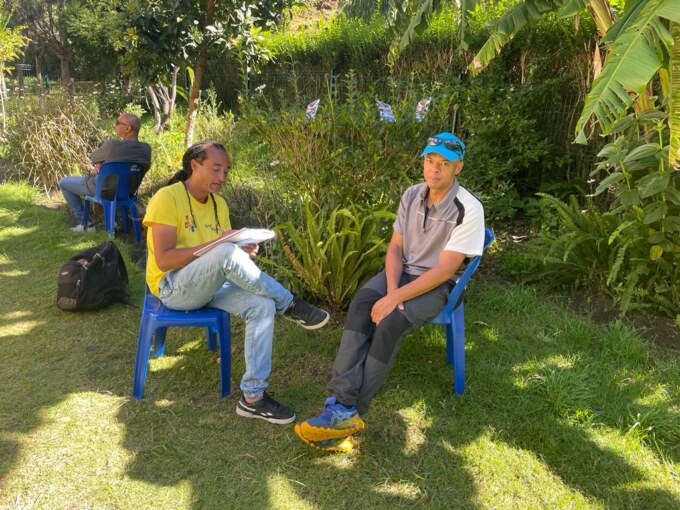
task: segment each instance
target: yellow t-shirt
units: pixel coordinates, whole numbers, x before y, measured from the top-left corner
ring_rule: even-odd
[[[186,248],[196,246],[216,239],[222,234],[216,231],[215,210],[210,196],[205,204],[199,202],[187,192],[183,182],[179,182],[160,189],[149,201],[143,223],[148,228],[147,235],[147,251],[146,280],[150,290],[157,297],[159,293],[159,284],[165,274],[156,264],[152,234],[151,224],[156,223],[173,226],[177,228],[177,241],[176,248]],[[217,208],[217,213],[220,228],[227,230],[231,229],[228,206],[222,197],[213,194]],[[191,210],[197,225],[193,225]]]

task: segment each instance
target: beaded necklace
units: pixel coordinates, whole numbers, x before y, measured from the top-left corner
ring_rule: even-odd
[[[187,196],[190,212],[192,222],[190,229],[193,233],[196,229],[196,222],[193,210],[191,203],[191,199],[185,182],[183,182],[185,192]],[[219,231],[219,227],[221,227],[218,216],[217,211],[216,201],[212,193],[209,193],[210,197],[212,201],[215,219],[215,232],[218,233]]]

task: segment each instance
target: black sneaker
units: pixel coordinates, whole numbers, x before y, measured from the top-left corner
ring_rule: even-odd
[[[297,298],[293,298],[293,300],[288,308],[283,315],[287,319],[295,322],[303,328],[310,330],[321,328],[328,322],[330,317],[329,313],[312,305],[301,299]]]
[[[261,399],[254,403],[248,403],[242,395],[239,400],[236,409],[236,413],[242,417],[262,419],[275,424],[288,424],[294,421],[296,417],[295,413],[291,409],[275,400],[265,393]]]

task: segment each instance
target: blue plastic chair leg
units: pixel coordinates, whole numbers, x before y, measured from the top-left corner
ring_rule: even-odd
[[[217,348],[217,338],[218,332],[214,328],[210,327],[206,327],[207,346],[207,350],[211,351],[215,351]]]
[[[89,201],[85,200],[84,203],[83,213],[82,224],[85,230],[87,230],[88,225],[89,221]]]
[[[144,387],[148,366],[151,347],[151,338],[154,332],[150,330],[151,324],[143,319],[140,328],[135,364],[133,388],[133,397],[138,400],[143,398]]]
[[[454,376],[454,391],[456,395],[463,395],[465,387],[465,347],[464,324],[464,306],[462,302],[453,312],[453,324],[451,325],[453,329],[453,354]]]
[[[449,366],[453,367],[454,361],[454,355],[453,346],[454,342],[453,335],[453,326],[450,324],[445,324],[446,342],[446,361]]]
[[[133,230],[134,234],[137,244],[141,244],[141,231],[140,222],[137,215],[136,204],[134,203],[129,207],[130,214],[130,218],[132,222]]]
[[[154,336],[154,356],[159,357],[164,355],[165,339],[166,339],[167,327],[160,327],[155,329],[155,334],[153,331],[152,333]]]
[[[230,378],[231,356],[230,319],[229,315],[225,314],[223,319],[218,326],[219,344],[220,366],[221,397],[227,397],[230,393]]]
[[[128,222],[129,220],[129,213],[130,209],[128,205],[122,205],[121,208],[121,213],[122,221],[121,228],[124,233],[127,233],[129,230]]]
[[[109,233],[112,237],[115,236],[115,226],[116,204],[115,200],[107,203],[104,207],[104,215],[105,231]]]

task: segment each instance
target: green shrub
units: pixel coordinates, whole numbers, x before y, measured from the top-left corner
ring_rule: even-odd
[[[543,195],[543,202],[560,222],[548,221],[540,239],[531,244],[524,258],[526,262],[523,274],[533,272],[554,285],[578,285],[591,284],[610,293],[617,299],[622,313],[632,309],[644,309],[676,316],[680,311],[680,208],[679,178],[668,164],[668,126],[664,112],[655,109],[625,117],[614,126],[614,140],[605,146],[599,155],[603,159],[591,175],[601,181],[584,207],[573,195],[568,204],[552,196]],[[610,208],[603,212],[602,206]]]
[[[305,72],[328,72],[334,70],[339,73],[344,73],[353,68],[368,71],[379,72],[383,70],[383,60],[389,45],[385,23],[377,18],[370,22],[341,16],[325,21],[321,21],[310,27],[304,27],[296,32],[284,31],[266,34],[265,47],[271,51],[279,64],[275,65],[270,64],[267,69],[273,69],[279,65],[289,66],[293,63]]]
[[[376,104],[377,94],[361,94],[357,91],[355,74],[351,72],[334,88],[329,84],[327,95],[322,99],[316,119],[307,121],[304,104],[293,104],[274,111],[265,97],[244,106],[244,118],[256,134],[266,145],[274,164],[273,168],[291,193],[308,197],[317,208],[327,203],[331,206],[352,204],[381,207],[385,205],[395,209],[399,197],[406,187],[421,178],[422,167],[418,157],[425,139],[449,123],[449,113],[452,97],[443,88],[426,90],[412,84],[393,81],[391,96],[379,98],[391,102],[397,121],[393,123],[380,121]],[[415,120],[415,107],[420,98],[433,96],[433,106],[422,123]]]
[[[539,281],[548,287],[589,286],[609,293],[617,300],[622,313],[632,309],[647,309],[675,316],[680,310],[680,287],[677,282],[680,274],[677,264],[662,258],[653,261],[649,256],[648,229],[642,222],[611,212],[601,212],[592,202],[584,209],[572,195],[569,204],[549,195],[542,195],[544,205],[560,218],[562,224],[557,229],[544,231],[539,238],[529,243],[527,251],[515,258],[514,270],[530,281]]]
[[[82,101],[77,100],[72,103],[51,100],[42,103],[36,99],[26,99],[14,114],[7,133],[6,156],[11,165],[11,176],[42,188],[47,192],[55,187],[62,176],[81,173],[92,167],[88,155],[100,144],[104,137],[97,125],[97,119]]]
[[[530,114],[532,102],[542,102],[542,96],[549,92],[548,88],[535,87],[530,89],[515,88],[505,85],[493,77],[473,81],[468,87],[461,87],[461,120],[460,131],[465,134],[467,144],[465,168],[462,175],[470,190],[478,194],[484,204],[487,219],[504,220],[513,218],[517,210],[524,208],[526,204],[519,198],[533,195],[550,182],[557,180],[564,176],[563,167],[568,161],[560,150],[546,137]]]
[[[394,204],[407,186],[421,179],[422,169],[419,155],[427,136],[450,129],[456,118],[458,132],[467,144],[465,168],[460,181],[483,200],[488,219],[511,219],[519,209],[536,209],[529,196],[564,175],[564,167],[568,159],[539,129],[535,121],[525,114],[532,100],[531,92],[503,86],[495,80],[480,80],[468,85],[455,81],[445,85],[438,83],[422,85],[415,80],[389,79],[387,91],[380,93],[373,89],[368,92],[359,92],[357,73],[352,71],[340,80],[327,82],[327,91],[320,104],[316,119],[308,121],[305,114],[306,99],[292,104],[281,97],[282,106],[277,110],[267,96],[259,95],[243,107],[243,118],[267,147],[280,179],[306,194],[318,206],[324,203]],[[396,123],[380,121],[376,104],[377,99],[391,103],[396,117]],[[416,122],[415,105],[426,96],[432,98],[430,109],[423,122]]]
[[[115,117],[123,112],[133,113],[141,118],[144,111],[143,107],[141,106],[145,96],[143,89],[137,84],[134,85],[133,91],[127,94],[122,92],[120,85],[111,81],[100,84],[100,89],[93,92],[96,98],[95,102],[97,106],[99,116],[103,118]]]
[[[229,112],[221,114],[221,105],[217,98],[217,94],[212,84],[199,102],[198,106],[195,136],[195,140],[218,140],[226,146],[230,144],[235,126],[235,119],[233,113]]]
[[[305,295],[312,295],[333,310],[340,310],[346,307],[359,288],[383,266],[388,233],[395,214],[384,210],[370,210],[356,206],[316,208],[307,201],[303,206],[302,216],[297,222],[289,221],[276,227],[279,244],[288,263],[286,268],[270,261],[277,273],[287,280],[292,289]]]
[[[152,164],[140,187],[140,194],[151,195],[160,187],[165,185],[170,177],[181,168],[181,160],[186,148],[184,144],[186,111],[178,108],[174,113],[165,131],[159,133],[154,130],[152,120],[143,122],[139,137],[140,141],[148,143],[152,146]]]

